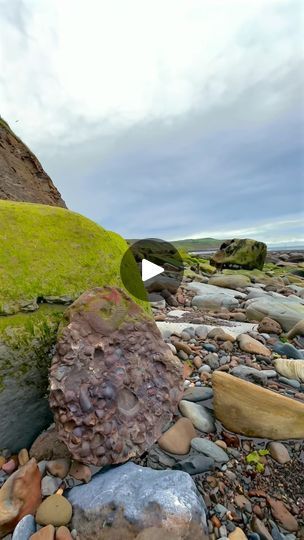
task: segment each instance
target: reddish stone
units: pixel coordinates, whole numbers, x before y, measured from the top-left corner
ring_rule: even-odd
[[[55,531],[55,527],[54,526],[50,524],[40,529],[30,537],[30,540],[54,540]],[[56,540],[57,540],[57,536],[56,535]]]
[[[73,540],[73,538],[68,528],[64,526],[61,526],[57,529],[55,539],[58,540]]]
[[[17,470],[9,477],[0,490],[0,538],[8,534],[13,531],[19,521],[27,514],[35,514],[36,510],[41,502],[41,489],[40,491],[41,477],[40,472],[35,459],[32,459]]]
[[[2,465],[2,470],[8,474],[9,474],[13,473],[16,469],[17,468],[16,463],[14,459],[10,459],[9,461]]]
[[[298,523],[295,517],[291,514],[282,501],[278,500],[268,497],[267,501],[271,508],[271,512],[275,520],[281,523],[284,529],[290,532],[295,532],[299,529]]]

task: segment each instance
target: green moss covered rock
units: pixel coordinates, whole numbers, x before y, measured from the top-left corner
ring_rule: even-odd
[[[266,244],[250,239],[234,239],[232,240],[227,240],[221,245],[219,250],[210,259],[211,264],[217,267],[237,267],[250,270],[256,268],[262,271],[267,252]]]
[[[5,201],[0,201],[0,411],[0,446],[16,451],[31,444],[34,438],[50,421],[51,417],[47,400],[48,370],[59,323],[66,305],[78,298],[83,292],[94,287],[109,285],[123,287],[120,275],[120,261],[128,247],[126,242],[117,234],[107,231],[88,219],[65,209],[43,205]],[[135,261],[130,253],[129,268],[143,298],[144,288]],[[148,313],[150,304],[136,300]]]

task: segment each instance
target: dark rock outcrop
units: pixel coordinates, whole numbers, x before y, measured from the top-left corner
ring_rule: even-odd
[[[0,199],[26,202],[39,203],[54,206],[58,206],[66,208],[66,205],[57,189],[50,178],[45,172],[37,158],[29,149],[13,132],[5,121],[0,116]]]
[[[95,288],[79,297],[65,313],[65,325],[60,328],[57,349],[50,371],[50,404],[53,411],[60,439],[66,444],[74,458],[85,463],[101,466],[123,462],[146,451],[161,435],[162,429],[172,418],[182,394],[183,384],[182,365],[162,339],[154,320],[121,289],[108,287]]]

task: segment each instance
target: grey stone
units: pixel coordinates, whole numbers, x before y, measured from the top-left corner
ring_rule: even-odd
[[[232,296],[229,296],[219,292],[220,293],[214,294],[207,294],[195,296],[192,301],[192,306],[198,307],[199,309],[214,310],[222,308],[233,309],[239,305],[238,300]]]
[[[296,389],[300,389],[301,385],[302,384],[298,381],[294,379],[289,379],[285,377],[279,377],[278,380],[282,383],[290,386]]]
[[[189,455],[186,459],[180,461],[173,466],[173,469],[181,470],[191,475],[200,474],[214,468],[214,461],[212,458],[199,454]]]
[[[203,349],[207,350],[209,352],[215,352],[219,349],[218,348],[216,345],[208,343],[204,343],[203,345]]]
[[[197,451],[213,459],[217,462],[221,463],[225,463],[230,460],[225,451],[217,445],[208,439],[204,438],[195,437],[191,442],[191,447]]]
[[[287,358],[296,359],[303,359],[304,357],[300,350],[296,349],[292,344],[287,343],[283,343],[279,341],[274,345],[273,350],[273,351],[282,356],[286,356]]]
[[[197,402],[210,399],[213,397],[213,391],[211,388],[207,387],[201,387],[199,388],[190,388],[185,391],[183,396],[183,400],[185,400],[193,402]]]
[[[212,371],[213,370],[218,368],[220,364],[219,361],[218,356],[216,353],[210,352],[204,358],[204,362],[211,367]]]
[[[56,478],[52,476],[46,476],[42,477],[41,486],[41,492],[43,496],[48,496],[53,494],[57,491],[59,487],[62,482],[62,478]]]
[[[256,382],[260,384],[265,385],[267,382],[267,376],[261,371],[257,370],[257,369],[242,365],[240,365],[235,367],[231,369],[231,374],[242,379],[252,382]]]
[[[160,294],[156,293],[151,293],[148,295],[148,299],[150,303],[151,307],[157,308],[160,309],[164,309],[166,306],[166,301]]]
[[[208,365],[204,365],[200,367],[198,371],[200,373],[204,372],[206,373],[210,373],[211,371],[211,367]]]
[[[183,416],[184,416],[190,419],[195,427],[201,431],[207,433],[213,432],[215,429],[214,422],[213,418],[211,414],[206,408],[199,404],[184,400],[181,400],[179,404],[179,408]]]
[[[34,517],[31,515],[25,515],[19,522],[14,530],[12,538],[12,540],[29,540],[32,534],[33,535],[36,531],[36,525]]]
[[[215,286],[217,285],[199,283],[194,281],[186,285],[187,289],[193,291],[199,295],[211,295],[216,296],[220,294],[232,298],[240,298],[245,299],[247,294],[229,288],[221,287]]]
[[[267,296],[246,301],[246,315],[248,320],[261,320],[266,316],[275,320],[280,324],[284,331],[289,331],[298,322],[304,318],[304,306],[300,303],[285,297]]]
[[[277,372],[274,370],[269,369],[267,370],[262,370],[263,375],[264,375],[268,378],[272,378],[277,377]]]
[[[206,506],[193,481],[189,475],[181,471],[172,470],[158,471],[129,462],[122,465],[97,474],[93,477],[90,483],[72,488],[66,496],[73,507],[72,527],[76,529],[80,538],[84,538],[84,531],[88,537],[111,522],[111,526],[124,521],[132,524],[139,531],[152,526],[169,528],[180,535],[193,530],[193,539],[201,540],[207,532]]]
[[[195,330],[195,334],[197,338],[202,339],[206,339],[208,334],[208,327],[204,326],[198,326]]]

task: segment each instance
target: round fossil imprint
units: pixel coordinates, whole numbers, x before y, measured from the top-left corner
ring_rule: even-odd
[[[75,459],[95,465],[103,465],[123,462],[134,456],[140,455],[160,437],[163,427],[171,418],[182,395],[183,384],[182,367],[179,361],[164,342],[154,321],[119,288],[103,287],[85,293],[69,307],[65,315],[65,322],[60,331],[56,351],[50,370],[50,405],[53,411],[59,436],[65,443]]]

